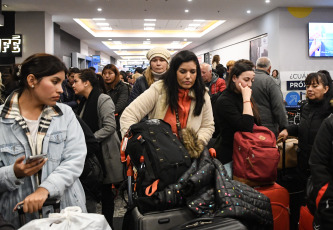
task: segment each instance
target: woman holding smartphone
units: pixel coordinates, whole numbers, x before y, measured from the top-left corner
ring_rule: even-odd
[[[86,213],[84,190],[78,178],[83,169],[86,153],[86,147],[83,132],[71,108],[63,104],[57,103],[63,90],[61,84],[65,77],[66,67],[57,57],[47,54],[34,54],[26,59],[23,63],[14,67],[11,78],[19,83],[19,88],[12,93],[0,107],[0,211],[6,220],[19,227],[18,213],[13,211],[17,204],[24,203],[23,209],[26,214],[27,222],[38,217],[38,213],[47,198],[59,198],[61,202],[61,209],[70,206],[79,206]],[[27,161],[32,155],[35,160]],[[48,207],[42,210],[47,211]]]

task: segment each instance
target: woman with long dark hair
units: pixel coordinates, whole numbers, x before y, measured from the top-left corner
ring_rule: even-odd
[[[179,121],[182,128],[191,128],[197,136],[199,145],[205,146],[211,138],[214,131],[214,124],[210,99],[201,76],[200,66],[197,57],[193,52],[185,50],[178,53],[172,60],[168,71],[163,75],[162,80],[156,82],[147,90],[142,94],[125,109],[120,120],[122,134],[124,134],[132,124],[138,123],[141,119],[147,115],[149,119],[155,118],[164,120],[170,124],[173,132],[178,134],[176,113],[178,113]]]
[[[86,213],[85,196],[81,183],[78,179],[82,172],[87,151],[82,130],[71,108],[61,103],[57,103],[63,90],[61,84],[65,78],[66,68],[63,62],[53,55],[41,53],[30,56],[21,64],[14,66],[11,77],[12,81],[18,82],[18,89],[13,92],[0,107],[0,213],[18,228],[19,224],[18,213],[12,211],[17,203],[24,203],[23,207],[27,221],[39,218],[38,211],[48,197],[61,199],[61,209],[70,206],[79,206]],[[31,160],[32,156],[36,160]]]
[[[230,78],[226,90],[224,90],[214,105],[215,119],[216,124],[219,129],[219,133],[216,141],[214,145],[217,153],[217,157],[224,165],[230,177],[232,177],[232,165],[233,145],[234,133],[238,131],[248,132],[252,132],[254,123],[258,125],[260,124],[259,114],[258,114],[251,96],[252,94],[251,86],[255,76],[254,69],[254,65],[251,61],[243,59],[236,61],[230,73]]]
[[[98,80],[95,73],[89,69],[84,69],[79,75],[75,75],[73,87],[75,93],[84,97],[80,102],[77,113],[89,127],[100,144],[104,162],[105,176],[103,183],[102,194],[102,211],[111,227],[113,227],[114,197],[112,190],[112,185],[123,181],[123,171],[119,153],[120,143],[116,130],[116,125],[114,111],[115,107],[110,96],[107,95],[100,92],[98,85]]]
[[[122,113],[125,108],[126,108],[128,100],[129,94],[129,86],[127,86],[124,82],[120,80],[120,74],[118,69],[115,65],[111,64],[108,64],[103,68],[102,75],[104,82],[106,90],[106,94],[108,94],[111,98],[115,106],[115,115],[117,126],[117,132],[119,136],[120,139],[121,137],[119,120]]]

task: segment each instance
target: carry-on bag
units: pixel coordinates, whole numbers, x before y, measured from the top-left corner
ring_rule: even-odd
[[[258,126],[254,124],[252,132],[237,132],[234,134],[233,153],[233,179],[247,184],[251,186],[272,184],[276,181],[277,175],[277,167],[280,157],[280,155],[276,146],[276,141],[274,133],[264,126]]]
[[[270,200],[271,204],[274,223],[274,230],[289,230],[289,194],[287,190],[283,187],[276,183],[272,184],[274,185],[266,186],[254,187],[256,190],[262,193],[267,196]]]
[[[284,141],[282,141],[282,138],[277,140],[277,144],[280,154],[280,160],[278,165],[278,169],[287,168],[293,168],[297,167],[297,159],[298,143],[298,139],[294,137],[287,137],[289,138]]]
[[[301,205],[305,205],[305,191],[304,180],[301,176],[300,170],[296,167],[288,167],[289,163],[288,162],[288,149],[287,140],[282,143],[282,154],[281,156],[282,160],[281,164],[282,168],[278,170],[278,174],[277,183],[287,189],[289,193],[290,201],[290,229],[295,230],[298,228],[298,224]]]
[[[136,207],[130,211],[129,215],[129,219],[125,218],[128,223],[126,223],[127,227],[122,229],[141,230],[151,230],[149,229],[164,230],[171,229],[190,220],[194,219],[196,217],[192,211],[186,207],[180,208],[161,211],[151,212],[141,214],[138,208]]]
[[[302,206],[300,210],[300,215],[298,229],[301,230],[312,230],[313,228],[313,223],[314,217],[309,210],[307,206]]]
[[[216,217],[214,218],[199,218],[192,220],[189,221],[178,226],[174,228],[171,229],[174,230],[183,230],[187,229],[200,230],[213,230],[217,229],[230,230],[247,230],[247,229],[240,221],[230,218],[226,218]]]

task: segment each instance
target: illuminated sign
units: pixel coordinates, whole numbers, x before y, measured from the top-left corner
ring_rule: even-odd
[[[12,35],[12,37],[11,38],[5,37],[0,37],[0,57],[22,57],[22,35]]]

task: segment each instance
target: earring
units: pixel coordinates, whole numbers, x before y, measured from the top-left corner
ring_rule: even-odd
[[[34,85],[31,85],[31,88],[34,88]]]

